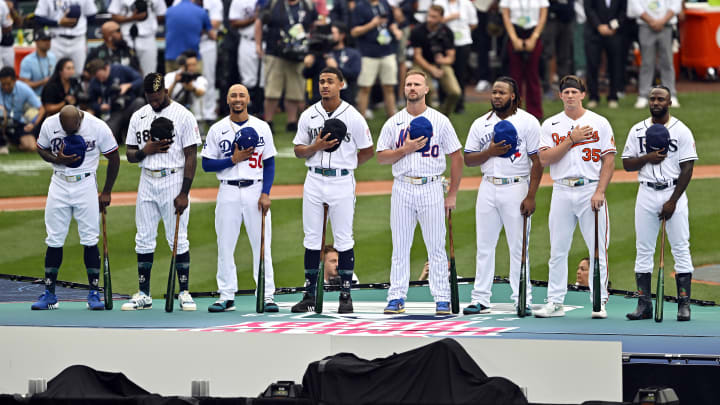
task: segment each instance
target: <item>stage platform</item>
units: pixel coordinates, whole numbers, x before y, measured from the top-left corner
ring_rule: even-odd
[[[353,291],[355,314],[337,315],[338,292],[325,292],[324,313],[291,314],[289,308],[301,298],[301,293],[277,295],[279,314],[256,314],[253,296],[236,296],[236,312],[208,313],[207,308],[214,298],[197,298],[198,311],[165,313],[162,297],[154,299],[154,309],[134,312],[120,311],[122,300],[116,300],[114,311],[87,311],[83,301],[61,302],[58,311],[31,311],[29,302],[0,303],[0,356],[3,360],[2,373],[13,377],[0,384],[0,393],[24,392],[28,378],[50,378],[69,364],[84,364],[110,371],[122,371],[133,379],[133,367],[156,366],[164,361],[163,353],[171,353],[173,367],[184,368],[172,371],[182,382],[171,376],[162,383],[150,383],[149,389],[164,394],[189,395],[190,380],[211,377],[211,394],[216,395],[256,395],[272,381],[283,378],[299,381],[308,363],[339,351],[349,351],[366,358],[382,357],[428,343],[431,339],[455,337],[488,374],[505,376],[526,388],[530,401],[568,403],[592,399],[622,401],[622,355],[652,353],[720,356],[720,308],[692,305],[692,322],[675,321],[677,304],[665,302],[665,322],[627,320],[624,315],[634,309],[637,300],[612,295],[607,307],[608,319],[590,319],[591,305],[588,292],[569,291],[565,303],[566,317],[542,319],[532,317],[518,318],[509,299],[510,289],[508,284],[494,284],[493,291],[494,303],[490,314],[468,316],[458,315],[436,316],[428,287],[411,287],[404,315],[383,315],[387,290],[367,289]],[[53,360],[53,372],[40,372],[30,365]],[[534,287],[534,303],[543,303],[546,288]],[[223,368],[233,370],[238,379],[226,381],[221,378]],[[460,297],[469,297],[472,285],[460,284]],[[190,365],[183,366],[183,356],[191,356]],[[108,351],[113,360],[102,359]],[[559,380],[556,386],[547,380]]]

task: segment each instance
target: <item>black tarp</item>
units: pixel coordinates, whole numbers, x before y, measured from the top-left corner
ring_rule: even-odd
[[[131,381],[122,373],[98,371],[83,365],[74,365],[68,367],[48,382],[46,391],[35,396],[41,398],[115,398],[150,395],[150,393]]]
[[[303,377],[304,394],[314,402],[330,404],[437,404],[528,404],[518,385],[502,377],[488,377],[460,345],[453,339],[444,339],[407,352],[367,361],[349,353],[341,353],[310,364]]]

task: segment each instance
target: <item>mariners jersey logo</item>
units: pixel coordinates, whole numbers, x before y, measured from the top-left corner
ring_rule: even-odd
[[[309,128],[308,133],[311,139],[311,142],[322,133],[323,126],[315,128]],[[348,131],[343,139],[344,142],[350,142],[351,138],[351,135]],[[261,141],[259,142],[263,142],[261,137]],[[260,143],[257,145],[260,146]]]

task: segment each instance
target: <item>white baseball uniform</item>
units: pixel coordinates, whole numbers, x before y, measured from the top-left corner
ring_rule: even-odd
[[[530,156],[537,154],[541,130],[539,122],[534,116],[519,108],[516,113],[506,118],[516,128],[518,137],[517,153],[507,158],[496,156],[491,157],[480,166],[484,178],[479,187],[476,205],[476,221],[477,249],[475,285],[471,295],[472,302],[489,307],[495,266],[495,251],[500,231],[504,227],[510,254],[510,282],[512,290],[511,299],[517,303],[519,279],[522,256],[523,217],[519,208],[528,193],[532,163]],[[491,144],[494,134],[494,126],[502,120],[492,111],[473,121],[466,143],[465,153],[486,151]],[[530,276],[529,257],[526,253],[527,295],[527,304],[532,303]],[[531,222],[528,217],[528,242],[525,253],[529,252],[529,234]]]
[[[49,188],[45,211],[45,221],[47,234],[46,243],[49,247],[63,247],[68,231],[70,222],[73,216],[78,224],[78,230],[81,246],[93,246],[98,243],[99,229],[99,207],[96,174],[100,154],[107,155],[117,150],[118,146],[114,137],[107,124],[89,113],[85,112],[77,134],[83,137],[87,145],[84,161],[79,167],[73,168],[59,164],[52,164],[53,174]],[[58,113],[47,118],[42,124],[37,144],[39,148],[51,151],[56,156],[62,145],[63,139],[67,135],[60,124]]]
[[[341,120],[347,127],[347,133],[337,150],[331,153],[324,151],[318,152],[306,159],[305,164],[308,168],[303,190],[303,210],[304,248],[312,250],[320,250],[323,224],[323,203],[329,204],[328,217],[332,225],[334,248],[342,253],[354,247],[353,228],[355,201],[355,180],[353,171],[357,168],[358,163],[357,156],[358,150],[373,147],[373,140],[368,126],[362,115],[352,106],[343,100],[338,108],[329,116],[319,101],[301,113],[298,123],[298,130],[292,142],[296,145],[311,145],[320,134],[327,119],[334,118]]]
[[[82,15],[78,18],[77,23],[74,27],[66,27],[58,26],[50,28],[53,35],[51,47],[58,60],[64,57],[68,57],[72,59],[75,66],[76,72],[80,73],[84,67],[87,54],[86,33],[87,35],[87,16],[96,15],[98,11],[94,0],[39,0],[34,11],[36,15],[50,19],[59,22],[70,8],[70,6],[76,4],[80,6]]]
[[[590,264],[594,263],[595,219],[591,204],[591,199],[596,190],[602,165],[602,157],[609,153],[615,154],[616,150],[612,128],[607,119],[591,111],[587,110],[577,121],[567,116],[564,111],[553,116],[543,122],[539,151],[554,147],[563,141],[575,127],[589,125],[593,130],[593,137],[586,141],[577,143],[557,162],[550,165],[550,175],[554,182],[549,217],[549,225],[551,248],[551,256],[549,262],[549,273],[547,301],[562,304],[567,291],[568,269],[568,255],[577,222],[589,251]],[[608,298],[607,287],[608,276],[607,261],[607,250],[610,230],[607,200],[598,212],[598,245],[601,285],[601,301],[606,302]],[[590,286],[592,298],[592,281]]]
[[[446,168],[446,155],[459,150],[462,146],[451,123],[447,117],[429,106],[420,116],[427,118],[432,125],[433,135],[428,142],[430,146],[428,152],[417,152],[404,156],[392,165],[394,180],[391,198],[391,225],[393,249],[390,278],[391,284],[388,294],[388,301],[395,299],[406,299],[410,274],[410,251],[413,241],[415,226],[419,221],[430,261],[429,276],[430,291],[436,302],[450,302],[448,261],[445,249],[445,215],[442,176]],[[410,123],[415,117],[404,109],[389,118],[384,125],[378,142],[377,151],[392,150],[401,147],[404,143]],[[425,179],[417,181],[424,184],[412,184],[410,178]]]
[[[260,87],[264,87],[265,77],[263,69],[261,69],[261,60],[257,54],[255,47],[255,42],[254,23],[238,30],[240,38],[238,46],[238,67],[240,74],[242,83],[249,88]],[[257,2],[254,0],[232,0],[230,7],[228,18],[231,20],[244,20],[256,15],[256,6]]]
[[[166,12],[167,8],[166,4],[164,0],[147,0],[147,18],[141,21],[133,21],[120,24],[124,40],[134,49],[138,57],[143,76],[157,71],[158,51],[156,40],[156,34],[158,30],[158,16],[164,16]],[[111,0],[107,10],[109,13],[126,17],[132,16],[135,11],[135,4],[136,0]],[[130,33],[133,26],[137,27],[137,37],[133,38]]]
[[[141,150],[150,138],[150,128],[152,121],[158,117],[164,117],[172,121],[174,126],[173,142],[166,153],[159,153],[146,156],[138,165],[142,168],[138,190],[136,208],[136,253],[141,254],[153,253],[156,246],[157,228],[159,221],[163,220],[167,242],[172,250],[175,228],[175,213],[174,200],[178,195],[182,187],[185,162],[184,147],[201,144],[198,125],[192,113],[178,103],[172,101],[160,112],[155,112],[148,103],[135,112],[130,119],[126,144],[136,146]],[[187,226],[189,217],[190,205],[181,215],[178,236],[177,255],[183,254],[189,250],[189,243],[187,237]]]
[[[0,45],[0,68],[6,66],[14,67],[15,55],[14,48],[12,44],[6,46]],[[0,26],[4,28],[13,27],[13,20],[6,2],[5,4],[4,1],[0,6]]]
[[[259,142],[251,157],[247,160],[215,173],[220,182],[215,213],[215,227],[217,236],[218,258],[217,280],[221,300],[234,300],[234,295],[237,290],[237,280],[234,253],[241,227],[244,222],[253,255],[253,276],[257,283],[260,254],[261,225],[262,217],[258,204],[262,189],[263,171],[263,161],[273,157],[277,154],[269,124],[251,115],[241,126],[225,117],[210,127],[202,152],[202,157],[210,159],[222,159],[230,157],[233,152],[233,142],[237,133],[244,127],[251,127],[259,134]],[[264,261],[265,269],[265,298],[272,298],[275,291],[271,253],[271,212],[266,212]],[[239,181],[247,184],[229,185],[227,181]]]
[[[661,225],[658,215],[675,190],[675,184],[681,172],[680,164],[684,162],[698,160],[693,134],[686,125],[675,117],[671,117],[666,126],[670,134],[670,144],[666,158],[658,165],[646,164],[639,171],[638,179],[640,183],[635,208],[636,252],[635,273],[652,273],[654,265],[654,257],[657,235]],[[676,273],[692,273],[694,269],[690,253],[688,209],[688,199],[684,192],[678,200],[673,215],[666,223],[666,233],[674,260]],[[645,144],[645,132],[653,124],[650,118],[638,123],[631,128],[621,158],[632,158],[644,156],[647,152]],[[663,189],[656,188],[667,187]]]

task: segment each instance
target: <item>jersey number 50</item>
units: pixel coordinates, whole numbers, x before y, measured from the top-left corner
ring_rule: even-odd
[[[250,168],[263,168],[262,159],[262,154],[257,154],[259,153],[255,152],[250,156],[249,160],[249,164],[248,164]]]
[[[581,158],[585,161],[590,161],[597,162],[600,160],[601,156],[601,150],[599,149],[584,148],[582,151],[585,155]]]

